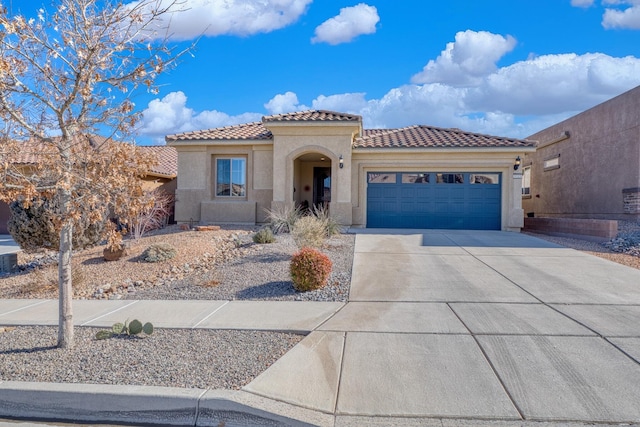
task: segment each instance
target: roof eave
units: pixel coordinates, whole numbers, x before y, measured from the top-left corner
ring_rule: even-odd
[[[536,152],[536,147],[387,147],[384,148],[380,147],[357,147],[352,149],[352,153],[360,153],[381,152],[390,153],[423,152],[427,151],[432,152],[454,152],[466,151],[470,152],[485,151],[517,152]]]
[[[195,139],[175,140],[165,139],[167,144],[168,145],[173,147],[194,146],[199,146],[203,145],[207,146],[222,145],[271,145],[274,141],[271,139]]]
[[[157,178],[169,179],[173,179],[177,178],[177,174],[165,174],[157,172],[146,172],[146,176],[149,176]]]

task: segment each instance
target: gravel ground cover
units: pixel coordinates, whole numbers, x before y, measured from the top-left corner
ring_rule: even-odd
[[[141,242],[130,246],[129,255],[118,261],[106,262],[101,258],[102,247],[77,252],[74,256],[74,268],[80,278],[74,285],[75,296],[85,299],[219,299],[346,301],[348,297],[355,236],[346,234],[331,237],[322,250],[332,260],[333,268],[326,288],[306,293],[296,293],[288,275],[289,259],[298,249],[288,234],[278,235],[275,243],[262,245],[252,243],[253,228],[229,228],[216,231],[182,231],[174,227],[143,238]],[[0,380],[79,383],[150,385],[210,389],[239,389],[266,369],[304,337],[296,334],[254,331],[196,330],[177,330],[157,329],[151,336],[95,340],[96,328],[75,327],[75,347],[71,350],[56,349],[57,327],[21,327],[0,328]],[[20,253],[19,259],[23,270],[0,278],[0,298],[57,298],[55,257],[48,254],[29,255]],[[141,262],[141,254],[150,244],[168,242],[177,248],[178,255],[172,260],[160,263]]]
[[[0,380],[40,382],[145,385],[208,389],[238,389],[247,384],[277,360],[302,339],[302,335],[270,332],[213,330],[156,330],[152,335],[145,337],[118,337],[102,340],[94,340],[98,328],[75,327],[75,346],[70,351],[56,348],[57,327],[17,327],[0,329]]]
[[[348,234],[337,235],[327,240],[323,252],[331,259],[333,266],[327,286],[322,289],[305,293],[295,293],[289,274],[289,259],[298,250],[289,234],[276,235],[276,242],[271,244],[255,244],[252,240],[256,227],[230,227],[215,231],[183,231],[174,226],[142,238],[139,242],[130,242],[128,255],[117,261],[107,262],[102,256],[103,245],[74,253],[73,264],[74,299],[152,299],[285,300],[344,301],[348,299],[355,236]],[[18,260],[21,271],[0,277],[0,298],[37,298],[54,299],[58,297],[56,256],[51,253],[29,254],[19,253]],[[155,243],[169,243],[177,249],[176,257],[167,261],[155,263],[144,262],[141,257],[145,249]]]
[[[334,236],[328,240],[322,250],[332,261],[332,271],[326,286],[318,290],[300,293],[295,291],[289,275],[289,267],[291,256],[298,250],[290,235],[280,234],[275,243],[259,245],[247,242],[247,235],[238,244],[251,248],[244,256],[237,257],[222,264],[219,268],[208,270],[197,275],[196,281],[199,285],[194,286],[194,277],[188,277],[168,282],[164,285],[152,287],[129,293],[124,298],[133,299],[156,299],[173,300],[190,299],[237,300],[326,301],[348,301],[355,236],[346,234]]]

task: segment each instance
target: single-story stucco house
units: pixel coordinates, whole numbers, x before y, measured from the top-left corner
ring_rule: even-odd
[[[257,122],[166,136],[167,144],[176,148],[178,155],[178,177],[175,218],[178,223],[262,223],[267,221],[267,210],[297,205],[322,205],[328,207],[330,214],[345,226],[364,227],[518,230],[523,226],[524,212],[522,208],[520,159],[536,149],[533,141],[491,136],[451,129],[418,125],[397,129],[364,129],[362,118],[357,115],[328,111],[313,110],[267,116]]]
[[[528,152],[523,159],[523,207],[525,212],[536,217],[555,217],[640,221],[640,86],[633,89],[572,117],[532,135],[528,139],[538,141],[536,152]]]

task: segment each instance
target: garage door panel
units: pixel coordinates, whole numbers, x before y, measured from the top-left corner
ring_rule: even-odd
[[[405,178],[407,173],[376,173],[374,178],[369,177],[367,191],[367,227],[454,229],[501,229],[501,173],[482,174],[482,176],[488,175],[491,179],[470,179],[474,174],[453,172],[441,173],[445,176],[462,176],[462,182],[458,179],[437,183],[432,172],[430,182],[415,182]],[[384,184],[379,182],[381,176],[389,177]]]

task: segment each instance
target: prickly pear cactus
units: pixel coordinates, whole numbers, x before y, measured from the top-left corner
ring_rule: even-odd
[[[139,320],[135,319],[130,322],[128,326],[130,335],[137,335],[141,333],[143,329],[143,325],[142,324]]]
[[[106,330],[101,330],[97,332],[95,338],[98,340],[102,340],[111,338],[113,336],[113,332]]]
[[[149,322],[148,322],[143,325],[143,331],[146,335],[150,335],[152,334],[154,330],[154,325]]]
[[[121,334],[126,333],[126,325],[122,323],[115,323],[112,327],[112,332],[115,334]]]

